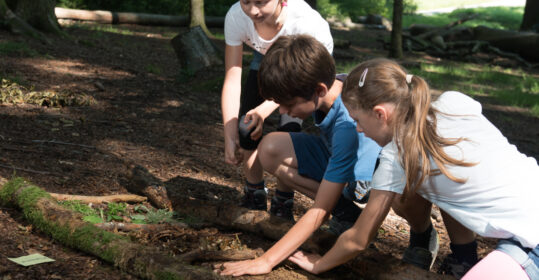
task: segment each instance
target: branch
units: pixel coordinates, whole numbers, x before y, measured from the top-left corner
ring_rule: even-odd
[[[123,194],[103,196],[92,196],[74,195],[64,194],[50,193],[51,196],[57,200],[61,201],[70,200],[75,200],[80,201],[84,203],[91,203],[98,204],[107,202],[130,202],[137,203],[144,202],[148,199],[146,197],[130,194]]]

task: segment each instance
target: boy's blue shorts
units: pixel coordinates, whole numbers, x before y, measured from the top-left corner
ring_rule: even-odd
[[[299,132],[291,132],[289,133],[293,143],[294,149],[298,164],[298,173],[303,176],[314,180],[318,182],[322,181],[330,157],[330,153],[327,147],[321,137]]]
[[[290,132],[290,134],[293,144],[298,164],[298,174],[314,180],[318,182],[322,181],[329,159],[331,155],[322,137],[314,135],[298,132]],[[351,181],[353,182],[348,182],[342,192],[345,198],[362,203],[365,203],[367,198],[366,196],[370,187],[370,182],[358,181]]]

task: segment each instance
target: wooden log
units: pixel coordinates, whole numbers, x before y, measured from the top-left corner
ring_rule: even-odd
[[[129,190],[128,191],[140,194],[146,196],[153,205],[160,209],[165,209],[172,210],[172,205],[170,200],[168,197],[166,188],[162,185],[161,181],[154,177],[148,170],[141,166],[137,165],[130,166],[131,171],[130,176],[130,180],[131,184],[129,184],[125,187]]]
[[[177,258],[166,254],[153,247],[149,247],[133,243],[129,239],[100,229],[87,222],[82,221],[80,214],[71,211],[57,204],[48,193],[20,178],[15,178],[0,187],[0,201],[4,204],[11,204],[22,209],[25,217],[36,228],[47,234],[60,243],[98,257],[109,263],[113,264],[124,271],[144,279],[221,279],[221,277],[206,269],[189,265]]]
[[[139,231],[147,233],[157,233],[161,231],[168,230],[176,230],[181,231],[181,229],[189,228],[186,224],[182,223],[173,224],[173,225],[165,223],[163,224],[137,224],[114,222],[109,222],[105,223],[98,223],[94,225],[97,227],[109,231],[125,231],[123,232]]]
[[[179,260],[180,259],[186,263],[191,263],[197,261],[207,261],[205,262],[214,261],[239,261],[243,260],[252,259],[260,256],[265,252],[260,248],[255,250],[249,249],[238,250],[236,249],[232,249],[221,251],[211,251],[199,249],[196,249],[186,253],[179,256]]]
[[[101,23],[116,24],[130,24],[149,25],[172,26],[189,26],[189,19],[188,15],[178,16],[141,13],[109,12],[111,11],[92,11],[76,9],[69,9],[57,7],[55,10],[56,17],[59,19],[70,19],[88,21],[93,21]],[[208,27],[224,27],[224,17],[205,16],[205,22]]]
[[[205,68],[222,65],[223,61],[218,50],[208,37],[206,35],[200,26],[195,26],[187,32],[175,36],[171,41],[173,47],[181,65],[183,71],[189,73],[194,73]]]
[[[101,203],[118,202],[127,202],[138,203],[145,202],[148,198],[142,196],[130,194],[124,194],[101,196],[93,196],[73,195],[65,194],[49,193],[53,198],[60,201],[71,200],[71,201],[75,200],[80,201],[84,203],[92,203],[97,204]]]
[[[492,46],[504,51],[518,54],[525,59],[532,61],[539,61],[539,38],[539,34],[532,32],[520,32],[505,30],[494,29],[483,26],[478,26],[473,29],[474,39],[489,42]]]

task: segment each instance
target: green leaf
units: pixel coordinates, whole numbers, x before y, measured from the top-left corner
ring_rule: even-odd
[[[146,216],[141,214],[134,214],[136,215],[131,215],[130,218],[134,220],[146,220]]]
[[[88,216],[84,216],[83,219],[84,221],[89,222],[93,224],[100,223],[104,222],[103,221],[100,216],[94,215],[90,215]]]

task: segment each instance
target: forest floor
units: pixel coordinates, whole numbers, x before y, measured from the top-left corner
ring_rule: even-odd
[[[240,168],[225,164],[223,158],[223,129],[220,110],[220,93],[224,72],[222,68],[208,70],[193,76],[180,73],[178,61],[170,43],[171,38],[186,29],[136,26],[73,25],[63,24],[69,38],[52,38],[53,44],[46,45],[0,30],[0,43],[15,42],[24,47],[7,53],[0,53],[0,77],[16,82],[29,90],[84,95],[90,101],[88,105],[55,107],[24,103],[0,104],[0,177],[21,176],[50,192],[87,195],[127,194],[129,164],[142,165],[171,188],[190,182],[196,182],[196,192],[207,197],[236,203],[240,202],[243,180]],[[0,212],[0,279],[138,279],[94,257],[63,246],[30,225],[19,210],[3,206]],[[539,121],[524,110],[495,104],[485,98],[485,115],[524,153],[539,159],[539,148],[535,140],[539,135]],[[379,40],[389,37],[389,32],[379,30],[349,31],[332,30],[334,37],[351,40],[352,44],[345,52],[352,57],[339,62],[350,63],[387,54]],[[400,259],[408,241],[408,226],[404,220],[391,213],[373,244],[376,249]],[[289,262],[284,262],[268,275],[243,278],[248,279],[343,279],[374,278],[368,275],[355,275],[346,265],[317,276],[310,275]],[[203,230],[225,235],[235,232],[242,243],[251,248],[268,249],[274,242],[255,235],[217,227]],[[6,259],[32,254],[40,253],[57,261],[26,267],[20,266]],[[449,252],[449,240],[440,218],[432,220],[440,235],[441,247],[434,271]],[[179,255],[177,240],[166,236],[149,243]],[[295,218],[300,217],[312,203],[307,197],[296,195]],[[479,238],[479,252],[482,257],[493,249],[495,240]],[[445,62],[423,54],[407,54],[406,62],[422,61]],[[276,118],[270,118],[266,131],[275,130]],[[275,179],[268,177],[270,192],[275,188]],[[223,48],[223,41],[216,40],[217,47]],[[305,130],[313,131],[307,121]],[[197,244],[197,240],[183,240]]]

